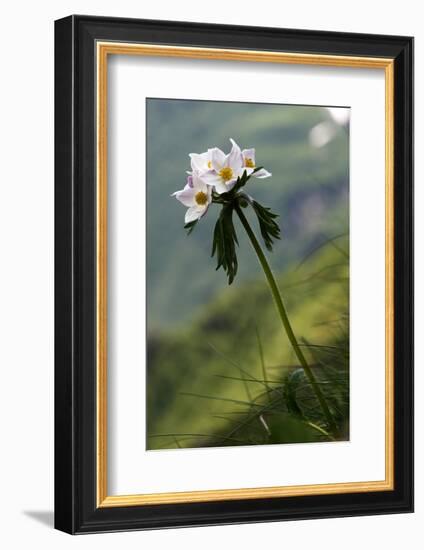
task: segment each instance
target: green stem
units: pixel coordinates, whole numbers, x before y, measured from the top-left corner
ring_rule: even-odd
[[[274,276],[269,265],[265,255],[251,227],[240,206],[236,204],[235,209],[255,251],[265,275],[276,306],[284,328],[289,340],[298,359],[304,371],[319,402],[330,429],[336,436],[338,428],[329,408],[327,402],[307,361],[298,343],[290,323],[283,300]]]

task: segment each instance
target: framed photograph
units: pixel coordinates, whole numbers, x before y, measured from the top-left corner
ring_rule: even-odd
[[[55,297],[55,528],[74,534],[124,530],[407,512],[413,510],[413,315],[412,191],[413,187],[413,38],[404,37],[77,16],[70,16],[55,23]]]

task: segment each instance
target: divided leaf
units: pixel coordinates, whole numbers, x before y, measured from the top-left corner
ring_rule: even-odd
[[[238,264],[236,250],[236,245],[238,245],[238,241],[234,226],[232,217],[233,211],[232,205],[225,205],[222,209],[214,230],[212,250],[212,258],[216,253],[217,259],[217,271],[221,266],[226,273],[228,278],[228,284],[232,283],[237,272]]]
[[[275,220],[279,216],[272,212],[270,208],[263,206],[251,198],[250,202],[255,212],[258,219],[261,234],[263,238],[266,248],[270,251],[272,251],[272,246],[275,240],[281,238],[280,233],[280,229],[278,225]]]

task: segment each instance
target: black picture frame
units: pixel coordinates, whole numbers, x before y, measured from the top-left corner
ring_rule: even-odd
[[[75,15],[55,21],[55,527],[71,534],[160,528],[396,513],[413,511],[413,39],[409,37],[234,26],[82,16]],[[385,491],[240,500],[100,508],[96,504],[96,256],[96,160],[95,45],[98,40],[209,47],[326,54],[340,56],[380,57],[394,59],[394,409],[394,491]]]

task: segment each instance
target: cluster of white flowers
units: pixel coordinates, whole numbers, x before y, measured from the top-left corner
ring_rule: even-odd
[[[234,140],[230,139],[232,146],[230,153],[226,155],[223,151],[216,147],[200,154],[192,153],[189,156],[191,160],[191,170],[188,174],[187,183],[183,189],[172,194],[188,209],[185,215],[185,224],[193,222],[202,217],[207,211],[213,199],[213,191],[219,195],[231,191],[238,179],[242,177],[245,171],[248,178],[252,175],[258,178],[267,178],[272,174],[263,168],[256,169],[255,149],[251,148],[242,150]]]

